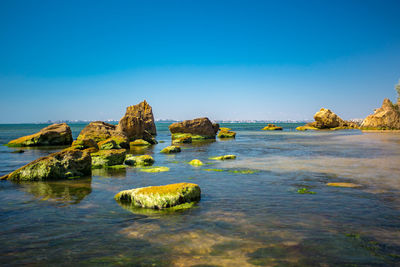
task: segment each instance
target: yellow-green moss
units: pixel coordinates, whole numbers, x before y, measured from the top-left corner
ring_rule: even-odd
[[[188,138],[189,136],[192,140],[193,141],[199,141],[207,139],[215,139],[215,137],[213,136],[211,136],[195,135],[188,133],[175,133],[171,135],[172,140],[183,138]]]
[[[148,142],[142,139],[138,139],[132,142],[130,142],[130,146],[148,146],[152,145]]]
[[[314,130],[320,130],[317,128],[312,126],[304,125],[305,126],[300,126],[295,129],[299,131]]]
[[[223,130],[225,131],[221,131],[218,133],[218,137],[221,138],[235,138],[236,134],[236,132],[231,131],[227,131]]]
[[[148,155],[134,156],[130,154],[127,154],[124,162],[126,165],[137,166],[150,166],[155,162],[152,156]]]
[[[149,167],[141,168],[140,170],[141,172],[154,173],[161,172],[165,172],[170,170],[170,168],[163,166],[157,167],[153,166],[155,167]]]
[[[179,138],[173,139],[172,143],[174,144],[185,143],[192,143],[192,137],[190,136],[184,136]]]
[[[344,182],[339,182],[335,183],[328,183],[325,185],[329,186],[338,187],[355,188],[359,187],[362,185],[352,183]]]
[[[205,171],[211,171],[218,172],[222,172],[225,170],[221,169],[202,169]]]
[[[236,156],[234,155],[224,155],[222,156],[212,157],[208,159],[215,160],[225,160],[236,159]]]
[[[275,131],[276,130],[283,130],[283,128],[275,125],[273,124],[268,124],[267,126],[262,129],[263,130]]]
[[[193,159],[193,160],[189,162],[190,165],[198,167],[196,166],[202,166],[203,165],[203,161],[202,163],[201,161],[197,159]]]
[[[168,153],[166,154],[173,153],[177,153],[181,152],[181,148],[178,146],[169,146],[165,148],[160,151],[162,153]]]
[[[173,184],[162,186],[153,186],[122,191],[115,195],[115,200],[123,202],[130,202],[133,206],[146,208],[159,209],[169,208],[186,203],[189,203],[199,201],[201,197],[201,192],[200,188],[197,184],[187,183],[179,183],[177,184]]]
[[[100,150],[106,150],[117,149],[121,149],[121,147],[111,138],[108,139],[103,141],[98,142],[98,144],[97,144]]]
[[[93,153],[91,153],[92,161],[92,167],[112,166],[115,165],[122,165],[125,159],[126,154],[126,150],[124,149],[113,149],[109,150],[101,150],[97,152]]]
[[[219,130],[222,131],[229,131],[232,129],[230,128],[224,127],[220,127]]]

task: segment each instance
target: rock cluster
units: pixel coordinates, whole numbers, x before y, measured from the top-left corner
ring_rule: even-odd
[[[73,141],[70,127],[65,123],[58,124],[53,124],[42,129],[37,133],[30,135],[21,137],[17,139],[11,141],[6,145],[15,147],[30,146],[43,146],[66,145],[71,145],[72,141]]]
[[[375,110],[374,114],[367,116],[361,124],[361,128],[364,130],[400,130],[400,109],[398,105],[394,105],[389,99],[384,99],[382,107]]]
[[[334,113],[329,109],[321,108],[314,116],[314,122],[306,124],[305,126],[301,126],[296,128],[296,130],[302,131],[307,130],[320,130],[327,129],[331,130],[348,129],[357,129],[360,127],[355,123],[350,121],[346,121],[342,119],[337,115]]]

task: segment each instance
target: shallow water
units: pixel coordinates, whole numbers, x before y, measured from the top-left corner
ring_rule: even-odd
[[[133,168],[122,170],[95,170],[91,177],[76,180],[24,183],[0,182],[0,221],[2,225],[0,237],[0,263],[11,265],[77,265],[193,266],[392,266],[400,264],[400,134],[363,133],[357,130],[308,132],[295,132],[296,124],[282,124],[284,131],[270,132],[260,131],[262,124],[230,124],[222,125],[237,131],[237,139],[184,145],[181,153],[174,155],[159,154],[160,150],[171,143],[167,124],[158,124],[158,140],[165,141],[148,149],[140,149],[133,152],[151,154],[156,160],[155,166],[168,166],[169,172],[145,173]],[[121,190],[152,185],[161,185],[176,182],[191,182],[199,184],[202,190],[202,199],[193,209],[173,213],[134,212],[119,205],[112,197]],[[0,175],[5,174],[41,156],[57,151],[61,148],[26,149],[22,154],[9,153],[16,149],[0,146]],[[1,145],[19,136],[36,132],[45,125],[0,125],[0,139]],[[349,182],[360,184],[358,188],[327,187],[328,182]],[[218,162],[207,158],[226,154],[236,154],[237,160]],[[186,163],[196,158],[208,163],[201,167],[194,167]],[[72,125],[73,135],[77,137],[84,124]],[[306,188],[316,194],[298,194],[300,188]]]

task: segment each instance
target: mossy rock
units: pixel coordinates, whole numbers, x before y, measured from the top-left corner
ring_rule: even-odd
[[[73,141],[72,146],[71,144],[71,149],[75,149],[84,150],[90,148],[94,148],[97,152],[99,149],[98,144],[92,139],[81,139]]]
[[[129,202],[123,201],[117,201],[118,204],[123,208],[128,211],[132,212],[133,214],[137,214],[149,216],[155,216],[173,214],[178,212],[182,212],[186,210],[190,209],[194,207],[198,204],[198,201],[190,202],[177,205],[172,207],[159,209],[148,208],[144,208],[133,205]]]
[[[361,185],[347,182],[338,182],[336,183],[327,183],[326,185],[328,186],[337,187],[354,188],[361,187]]]
[[[187,183],[178,183],[176,184],[172,184],[161,186],[153,186],[122,191],[115,195],[115,200],[122,202],[129,202],[132,206],[136,207],[156,209],[163,209],[172,207],[180,205],[186,203],[196,202],[200,200],[201,196],[201,192],[200,188],[197,184]]]
[[[220,127],[219,130],[222,131],[229,131],[232,129],[230,128],[224,127]]]
[[[121,149],[121,147],[117,144],[115,140],[111,138],[108,139],[103,141],[102,141],[98,143],[98,146],[100,150],[106,150],[117,149]]]
[[[142,139],[137,139],[137,140],[130,142],[130,146],[149,146],[152,145],[148,142]]]
[[[302,194],[316,194],[316,192],[311,191],[307,188],[301,188],[297,190],[297,193]]]
[[[235,138],[236,134],[236,132],[230,131],[221,131],[218,133],[218,137],[221,138]]]
[[[181,152],[181,148],[178,146],[169,146],[165,148],[160,151],[162,153],[170,154],[171,153],[177,153]]]
[[[140,171],[143,172],[152,173],[165,172],[170,170],[170,168],[163,166],[158,166],[160,167],[152,166],[154,167],[149,167],[141,168]]]
[[[300,126],[295,129],[299,131],[315,130],[320,130],[317,128],[312,126],[306,125],[302,126]]]
[[[192,143],[192,137],[190,136],[184,136],[173,140],[172,142],[173,144],[186,143],[184,144]]]
[[[109,150],[101,150],[97,152],[91,154],[92,160],[92,167],[94,168],[111,166],[116,165],[122,165],[124,162],[126,154],[126,150],[124,149],[113,149]]]
[[[202,166],[203,165],[203,161],[202,163],[201,161],[197,159],[193,159],[193,160],[189,162],[190,165],[198,167],[198,166]]]
[[[283,128],[275,125],[273,124],[268,124],[267,126],[262,129],[263,130],[274,131],[279,130],[283,130]]]
[[[212,157],[208,159],[215,160],[227,160],[236,159],[236,156],[234,155],[224,155],[222,156]]]
[[[209,139],[215,139],[215,136],[196,135],[188,133],[175,133],[171,135],[172,140],[175,140],[185,138],[189,138],[189,136],[192,140],[193,141],[199,141]]]
[[[152,156],[148,155],[134,156],[130,154],[128,154],[125,159],[124,164],[132,166],[149,166],[153,165],[155,161],[154,160]]]

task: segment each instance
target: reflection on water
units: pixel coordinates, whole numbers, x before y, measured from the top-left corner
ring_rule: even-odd
[[[77,204],[81,202],[84,198],[92,192],[91,185],[91,178],[84,178],[82,179],[67,180],[57,181],[49,181],[27,182],[18,182],[19,189],[23,191],[33,195],[34,197],[44,201],[56,202],[65,205]]]
[[[97,169],[92,169],[92,176],[96,176],[106,178],[125,178],[126,176],[126,168],[95,168]]]

